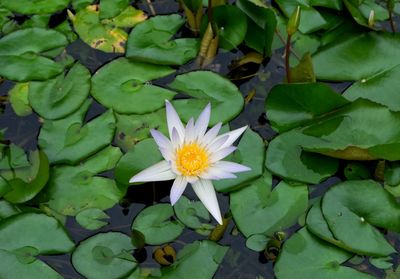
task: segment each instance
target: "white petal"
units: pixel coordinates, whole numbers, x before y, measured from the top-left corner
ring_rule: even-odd
[[[172,129],[171,136],[171,142],[174,150],[180,147],[181,147],[182,143],[183,143],[183,139],[179,134],[176,128],[175,127]]]
[[[220,224],[222,224],[222,218],[219,207],[218,202],[214,188],[210,180],[205,180],[201,179],[196,182],[197,183],[192,184],[194,190],[196,194],[207,209],[211,214],[218,222]]]
[[[211,154],[210,159],[209,159],[211,163],[217,162],[218,161],[224,158],[233,152],[238,148],[234,146],[230,146],[219,150],[216,152]]]
[[[218,123],[213,127],[205,134],[203,138],[199,138],[200,141],[205,145],[209,144],[211,142],[215,139],[219,132],[222,126],[222,122]]]
[[[151,134],[158,146],[162,148],[171,147],[171,143],[169,139],[160,132],[158,130],[152,129],[150,131]]]
[[[213,141],[207,146],[206,147],[207,151],[212,154],[213,153],[214,153],[221,149],[221,146],[227,141],[229,137],[227,134],[226,136],[217,138]]]
[[[160,181],[170,180],[175,178],[177,176],[171,170],[170,164],[166,161],[162,161],[140,172],[134,176],[130,179],[129,183],[139,182]]]
[[[184,191],[186,187],[188,182],[187,181],[183,176],[177,176],[177,177],[174,182],[171,189],[170,196],[171,205],[174,205],[179,199]]]
[[[162,155],[166,161],[170,162],[175,160],[175,155],[172,149],[173,148],[163,148],[159,147],[159,149]]]
[[[199,179],[197,176],[185,176],[186,180],[190,183],[192,184],[197,182]]]
[[[215,180],[226,179],[237,178],[237,176],[223,169],[215,167],[210,167],[203,173],[199,176],[203,179]]]
[[[173,128],[177,128],[176,129],[180,137],[183,139],[184,135],[184,127],[176,111],[173,107],[171,103],[167,100],[166,101],[166,111],[167,121],[170,138],[172,139],[172,134]]]
[[[194,125],[194,120],[192,117],[188,122],[186,126],[185,132],[185,136],[184,141],[185,143],[189,143],[193,141],[196,137]]]
[[[226,161],[219,161],[214,164],[215,167],[222,169],[227,172],[235,173],[242,172],[250,171],[252,169],[248,167],[237,163]]]
[[[195,127],[195,131],[197,138],[199,138],[203,137],[207,129],[209,123],[211,112],[211,104],[209,103],[201,113],[196,122]]]
[[[228,135],[229,137],[229,139],[220,147],[223,148],[227,147],[233,144],[243,133],[247,128],[247,126],[245,126],[240,128],[239,128],[224,134],[220,135],[219,137],[225,136]]]

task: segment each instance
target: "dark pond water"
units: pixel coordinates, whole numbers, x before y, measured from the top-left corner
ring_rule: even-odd
[[[270,89],[275,85],[282,82],[284,75],[284,62],[282,56],[282,51],[277,51],[269,60],[255,69],[253,77],[244,82],[236,83],[245,97],[250,91],[255,90],[256,94],[238,117],[231,122],[232,128],[249,125],[267,141],[273,138],[275,134],[268,124],[265,114],[265,98]],[[145,207],[160,202],[169,202],[170,181],[165,183],[150,183],[130,188],[127,195],[120,204],[105,212],[110,216],[109,225],[97,231],[89,231],[84,229],[76,223],[74,218],[68,218],[66,226],[73,239],[77,243],[99,232],[112,231],[120,231],[130,235],[130,229],[133,218]],[[214,278],[243,278],[274,278],[273,263],[268,261],[263,254],[249,250],[245,245],[245,238],[239,233],[231,221],[220,243],[231,247],[219,268]],[[7,128],[5,135],[6,139],[28,150],[36,149],[37,139],[41,121],[35,113],[25,117],[16,116],[8,103],[4,108],[4,112],[0,118],[0,129]],[[92,71],[92,75],[99,67],[119,56],[94,50],[79,40],[68,46],[67,52]],[[56,270],[65,278],[75,279],[84,278],[75,271],[70,261],[70,254],[58,256],[46,256],[40,258]],[[242,56],[245,50],[236,50],[231,52],[219,53],[211,67],[209,68],[225,76],[229,73],[229,66],[232,61]],[[177,250],[181,249],[185,244],[205,238],[187,228],[182,235],[171,245]],[[134,255],[143,267],[160,267],[152,258],[153,247],[149,246]],[[153,2],[153,6],[157,14],[166,14],[176,12],[178,5],[173,1],[166,0]],[[330,186],[340,181],[341,174],[339,170],[338,176],[327,180],[322,184],[314,187],[310,190],[312,199],[322,195]],[[87,115],[88,120],[105,111],[105,109],[94,101]],[[355,267],[364,270],[368,269],[375,274],[377,278],[384,278],[384,274],[379,270],[363,263]],[[218,197],[222,212],[228,212],[228,195],[220,194]],[[14,83],[6,81],[0,84],[0,95],[6,95]],[[400,238],[395,234],[389,234],[387,238],[399,248]],[[146,1],[141,1],[136,5],[147,13],[152,14]],[[350,84],[342,83],[331,85],[339,93]],[[198,199],[189,186],[184,194],[189,198]],[[194,64],[182,66],[176,74],[193,69]],[[155,82],[160,85],[165,84],[172,80],[173,76]],[[287,230],[288,236],[299,227],[297,225]],[[398,266],[399,258],[395,257],[395,266]],[[107,177],[112,177],[110,173],[105,173]],[[62,14],[58,16],[66,16]]]

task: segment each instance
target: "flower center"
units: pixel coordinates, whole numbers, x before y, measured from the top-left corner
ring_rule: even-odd
[[[186,144],[182,147],[176,151],[176,161],[177,169],[185,176],[197,176],[202,173],[206,169],[207,169],[209,165],[209,161],[208,154],[205,149],[195,142],[190,144]]]

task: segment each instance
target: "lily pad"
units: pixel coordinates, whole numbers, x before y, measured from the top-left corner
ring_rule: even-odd
[[[115,17],[119,14],[128,6],[130,1],[128,0],[101,0],[100,3],[99,10],[100,8],[100,19],[111,18]]]
[[[41,116],[47,119],[58,119],[64,117],[77,110],[88,97],[90,88],[90,80],[91,76],[89,71],[85,67],[78,63],[76,63],[69,71],[67,74],[58,76],[54,79],[41,82],[29,82],[29,101],[34,110]]]
[[[79,212],[76,216],[76,221],[83,227],[89,230],[96,230],[108,224],[108,223],[104,220],[109,218],[109,216],[101,210],[97,208],[90,208]]]
[[[292,84],[280,84],[272,88],[266,100],[266,110],[268,118],[271,122],[272,127],[281,133],[296,127],[306,124],[315,120],[322,115],[349,103],[347,100],[333,90],[328,86],[322,83],[297,83]]]
[[[233,217],[240,231],[247,237],[256,234],[262,234],[271,235],[275,232],[286,228],[294,224],[302,214],[304,214],[308,207],[308,188],[303,184],[291,185],[282,181],[272,190],[272,178],[270,173],[265,171],[263,177],[255,181],[247,187],[235,192],[231,192],[231,209]]]
[[[74,16],[69,10],[69,17],[73,24],[75,30],[83,41],[93,48],[106,52],[117,53],[125,53],[125,45],[128,35],[124,30],[108,24],[104,24],[101,22],[97,5],[91,5],[78,11]]]
[[[209,103],[211,103],[212,107],[211,117],[209,125],[213,125],[219,122],[226,122],[232,119],[242,111],[244,101],[241,93],[233,83],[217,74],[210,71],[195,71],[179,75],[169,86],[177,91],[194,98],[192,99],[181,99],[173,101],[173,104],[182,119],[186,122],[192,117],[200,114],[201,110]]]
[[[3,179],[7,180],[8,188],[6,192],[4,193],[3,198],[8,201],[14,203],[22,203],[30,200],[36,196],[43,188],[46,184],[48,180],[49,176],[49,162],[45,153],[37,150],[38,151],[32,151],[29,156],[29,160],[32,166],[15,169],[1,171],[0,173]]]
[[[358,81],[367,80],[400,64],[400,50],[398,46],[400,42],[400,35],[396,34],[370,32],[350,37],[345,40],[337,40],[337,42],[320,51],[313,56],[313,61],[315,73],[318,79],[341,81]]]
[[[108,145],[112,140],[114,136],[115,124],[115,119],[112,111],[110,110],[87,123],[83,126],[83,119],[92,101],[86,100],[76,112],[60,120],[45,120],[41,128],[39,136],[39,144],[48,156],[51,163],[62,163],[74,164],[78,162]]]
[[[141,141],[151,137],[150,133],[150,129],[156,129],[162,133],[167,134],[168,132],[166,116],[166,112],[164,108],[159,110],[151,113],[140,115],[130,115],[116,114],[116,118],[117,122],[116,127],[116,135],[115,139],[118,146],[122,148],[124,151],[128,151]]]
[[[228,192],[236,190],[240,188],[248,185],[251,181],[256,179],[260,177],[263,173],[265,156],[265,145],[262,138],[255,132],[250,129],[248,129],[243,135],[237,147],[237,150],[231,155],[224,160],[236,162],[240,164],[244,165],[250,168],[252,170],[245,172],[236,174],[237,178],[230,179],[226,179],[215,181],[213,183],[217,191],[224,192]]]
[[[10,251],[25,247],[35,247],[40,255],[65,253],[69,252],[74,248],[74,244],[64,229],[57,220],[44,214],[28,213],[21,214],[15,215],[0,221],[0,249]]]
[[[190,228],[194,229],[198,229],[203,230],[201,229],[209,230],[211,225],[207,224],[210,220],[210,216],[207,210],[204,206],[200,201],[192,201],[185,197],[186,196],[181,196],[178,201],[174,206],[174,210],[178,219],[185,225]]]
[[[398,232],[400,231],[400,204],[396,202],[395,198],[385,190],[377,183],[371,180],[357,181],[354,180],[341,183],[329,189],[322,199],[322,204],[321,209],[330,230],[335,238],[346,246],[351,248],[352,251],[362,255],[381,256],[386,256],[396,251],[387,241],[375,226]]]
[[[166,100],[171,100],[176,93],[158,86],[151,84],[151,81],[172,74],[174,70],[166,66],[154,65],[130,61],[125,58],[120,58],[107,64],[95,73],[92,79],[92,88],[91,93],[96,100],[106,107],[114,109],[116,112],[128,114],[142,114],[152,112],[159,109],[164,106]]]
[[[134,220],[132,225],[132,229],[136,230],[142,233],[145,237],[145,243],[152,245],[159,245],[165,243],[170,242],[177,238],[183,231],[184,227],[180,222],[175,220],[171,221],[171,217],[175,214],[174,213],[172,206],[168,204],[157,204],[146,208],[139,213]]]
[[[143,21],[146,20],[147,16],[144,12],[135,8],[131,6],[127,6],[121,13],[114,17],[109,19],[106,19],[102,20],[102,24],[108,24],[108,25],[117,27],[122,28],[131,28]],[[102,12],[101,8],[100,7],[100,16]]]
[[[288,240],[284,244],[274,268],[275,274],[278,279],[282,279],[297,278],[302,279],[315,278],[324,279],[337,278],[350,279],[354,278],[361,279],[372,279],[376,277],[361,272],[341,264],[347,261],[353,255],[317,238],[308,232],[306,228],[303,228],[297,232]]]
[[[196,241],[187,245],[177,254],[177,259],[173,265],[161,269],[162,277],[164,279],[184,279],[190,277],[194,274],[200,278],[205,279],[211,279],[217,270],[229,248],[230,247],[221,246],[212,241],[204,240],[202,241]]]
[[[59,74],[63,71],[63,66],[46,57],[40,55],[51,50],[58,49],[65,46],[68,42],[65,36],[61,33],[53,30],[38,28],[27,28],[12,33],[5,36],[0,39],[0,75],[8,79],[16,81],[45,80]]]
[[[132,254],[134,248],[128,236],[119,232],[110,232],[106,233],[101,233],[82,241],[72,255],[72,263],[78,272],[87,278],[94,279],[115,279],[127,276],[136,268],[137,263]]]
[[[182,65],[196,57],[199,49],[199,40],[192,38],[186,38],[170,40],[185,22],[183,18],[176,14],[172,15],[162,16],[156,16],[149,19],[136,26],[131,32],[128,39],[126,56],[135,60],[162,65]]]
[[[141,171],[163,160],[163,158],[159,150],[157,145],[153,139],[145,139],[137,144],[130,150],[124,155],[118,163],[115,169],[115,179],[120,183],[124,185],[128,185],[130,178],[137,174]],[[142,184],[141,182],[136,184]]]
[[[124,193],[118,188],[113,180],[95,175],[99,173],[112,169],[123,154],[118,148],[110,146],[101,151],[89,158],[84,162],[77,166],[62,166],[54,167],[51,172],[51,176],[48,184],[43,194],[43,199],[47,198],[49,207],[62,214],[73,216],[86,209],[91,208],[97,208],[103,210],[110,208],[116,204],[122,197]]]
[[[32,14],[51,14],[64,9],[68,6],[70,0],[54,0],[50,1],[46,0],[37,0],[33,1],[29,0],[17,0],[19,1],[11,0],[0,0],[0,4],[9,10],[16,13],[29,15]]]
[[[9,92],[9,100],[12,107],[14,111],[17,115],[22,117],[28,115],[32,113],[32,109],[29,102],[28,97],[28,89],[29,84],[27,83],[17,83]]]

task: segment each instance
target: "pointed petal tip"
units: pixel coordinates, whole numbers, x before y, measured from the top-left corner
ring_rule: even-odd
[[[214,215],[214,217],[219,224],[219,225],[223,225],[223,220],[221,215],[219,215],[217,219]]]

